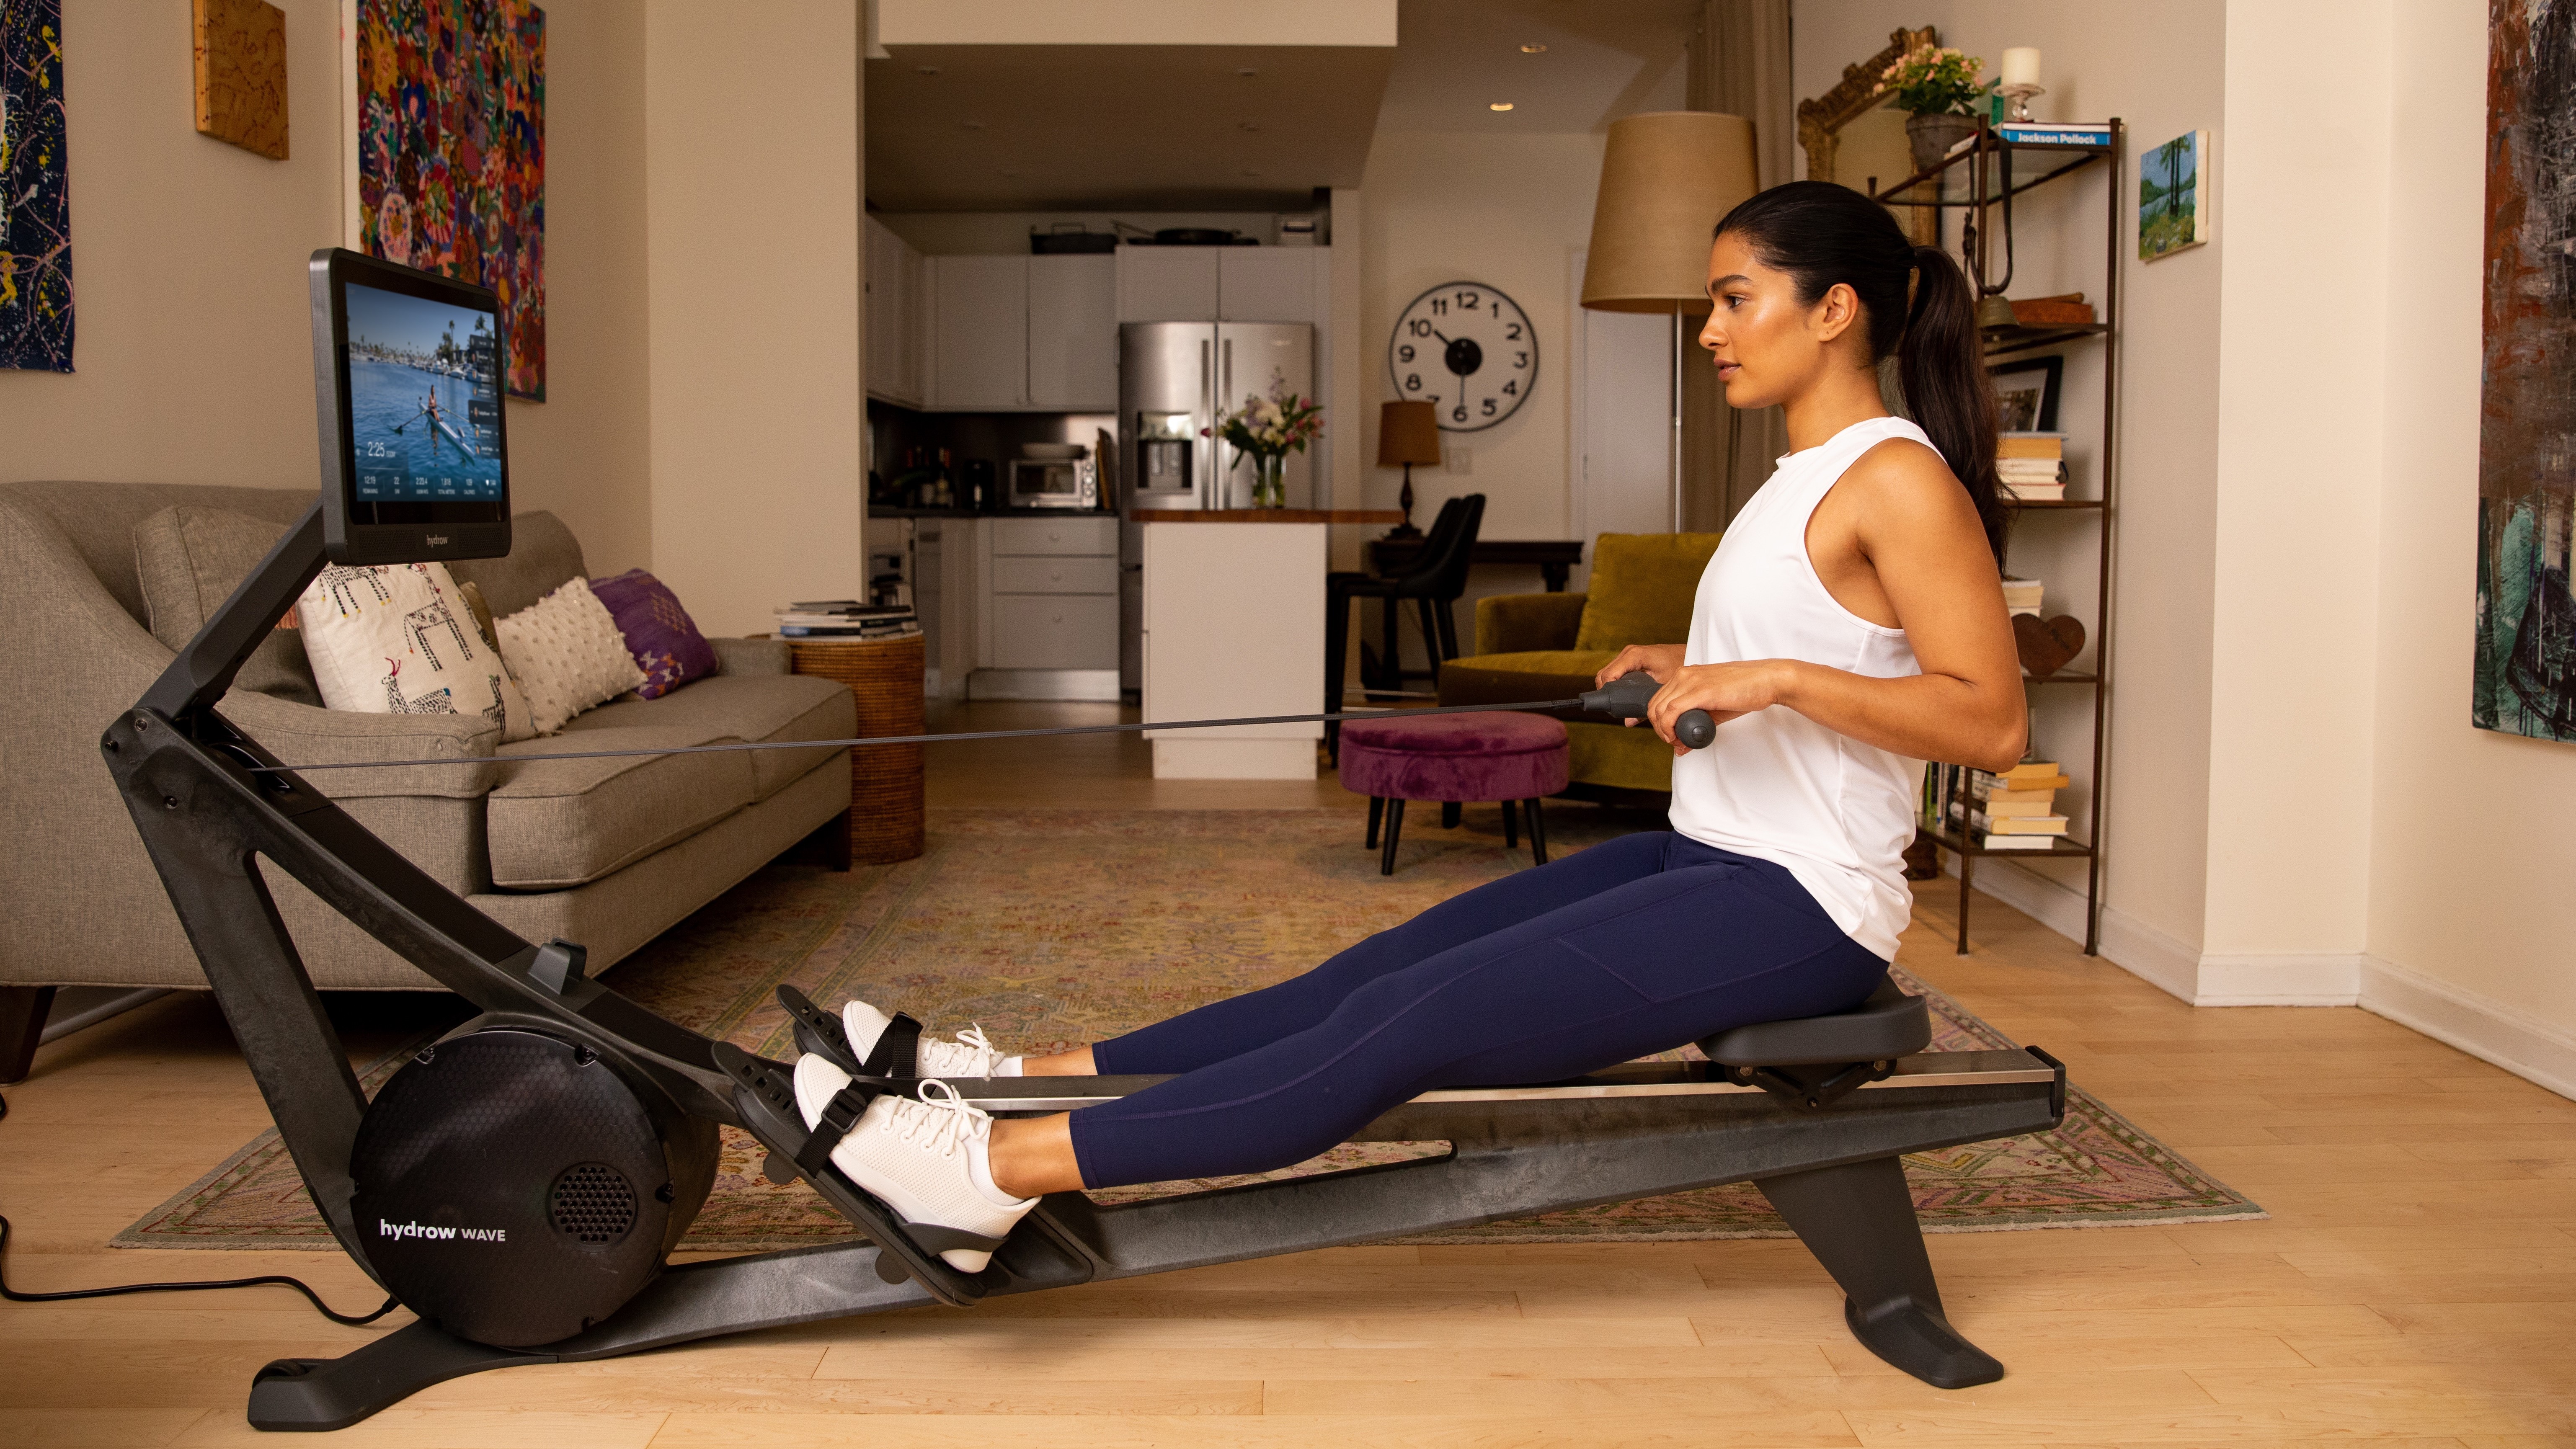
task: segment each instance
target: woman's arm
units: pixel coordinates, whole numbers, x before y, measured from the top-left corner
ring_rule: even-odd
[[[1837,602],[1861,617],[1905,630],[1922,674],[1882,680],[1803,661],[1771,660],[1675,668],[1650,706],[1649,722],[1669,743],[1677,716],[1691,708],[1706,709],[1719,724],[1766,707],[1787,707],[1842,734],[1905,756],[2003,769],[2019,761],[2027,742],[2026,702],[1998,574],[1974,506],[1936,454],[1916,444],[1891,442],[1863,455],[1828,494],[1808,526],[1808,552]]]

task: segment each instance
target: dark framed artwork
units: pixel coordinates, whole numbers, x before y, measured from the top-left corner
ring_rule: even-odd
[[[1989,367],[1997,397],[2000,432],[2056,431],[2063,361],[2061,356],[2049,355]]]
[[[2576,428],[2576,280],[2568,266],[2564,240],[2576,225],[2576,0],[2490,0],[2489,137],[2487,148],[2485,280],[2472,724],[2480,728],[2552,740],[2576,740],[2576,599],[2570,592],[2571,511],[2576,511],[2576,485],[2565,465],[2566,439]]]
[[[0,367],[73,372],[74,307],[69,226],[61,0],[8,0],[0,5]]]

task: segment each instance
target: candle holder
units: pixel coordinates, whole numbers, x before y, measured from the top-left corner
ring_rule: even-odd
[[[2035,119],[2030,112],[2028,103],[2031,98],[2046,93],[2045,88],[2034,83],[2014,83],[1997,86],[1998,91],[2008,99],[2006,120],[2017,123],[2029,123]]]

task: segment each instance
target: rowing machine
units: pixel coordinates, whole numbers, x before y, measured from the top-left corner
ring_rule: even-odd
[[[971,1276],[948,1266],[939,1233],[907,1224],[829,1165],[843,1110],[809,1133],[796,1109],[789,1067],[683,1029],[588,978],[579,945],[522,941],[399,855],[215,710],[241,665],[324,565],[332,494],[327,490],[100,743],[108,766],[299,1172],[337,1242],[418,1321],[340,1359],[276,1361],[253,1379],[248,1419],[262,1430],[347,1426],[433,1383],[491,1367],[602,1358],[737,1331],[936,1303],[966,1308],[985,1298],[1464,1226],[1739,1181],[1754,1181],[1844,1289],[1850,1330],[1887,1361],[1942,1388],[1992,1382],[2003,1370],[1947,1324],[1898,1159],[1906,1153],[2048,1129],[2063,1119],[2065,1070],[2039,1050],[1931,1054],[1925,1005],[1888,987],[1846,1014],[1735,1029],[1701,1043],[1708,1063],[1623,1065],[1570,1082],[1433,1091],[1388,1111],[1354,1140],[1448,1141],[1450,1153],[1416,1161],[1108,1207],[1073,1192],[1048,1196]],[[369,1103],[263,882],[264,860],[482,1012],[405,1064]],[[718,1125],[738,1125],[767,1147],[774,1178],[801,1177],[868,1239],[670,1267],[667,1262],[713,1184]],[[870,1060],[855,1060],[836,1020],[789,993],[800,1044],[853,1068],[855,1095],[912,1089],[914,1026],[901,1020]],[[1121,1097],[1156,1077],[957,1081],[960,1095],[995,1113],[1059,1112]],[[442,521],[396,516],[386,526],[433,531]],[[377,535],[346,550],[408,548]]]

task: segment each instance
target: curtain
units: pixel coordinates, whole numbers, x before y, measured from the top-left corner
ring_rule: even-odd
[[[1692,109],[1745,116],[1753,122],[1759,183],[1766,188],[1794,179],[1794,99],[1792,95],[1790,0],[1707,0],[1687,58],[1687,105]],[[1787,451],[1786,428],[1778,408],[1741,412],[1729,407],[1695,335],[1697,319],[1689,319],[1683,402],[1685,526],[1693,530],[1720,530],[1769,475],[1776,458]]]

